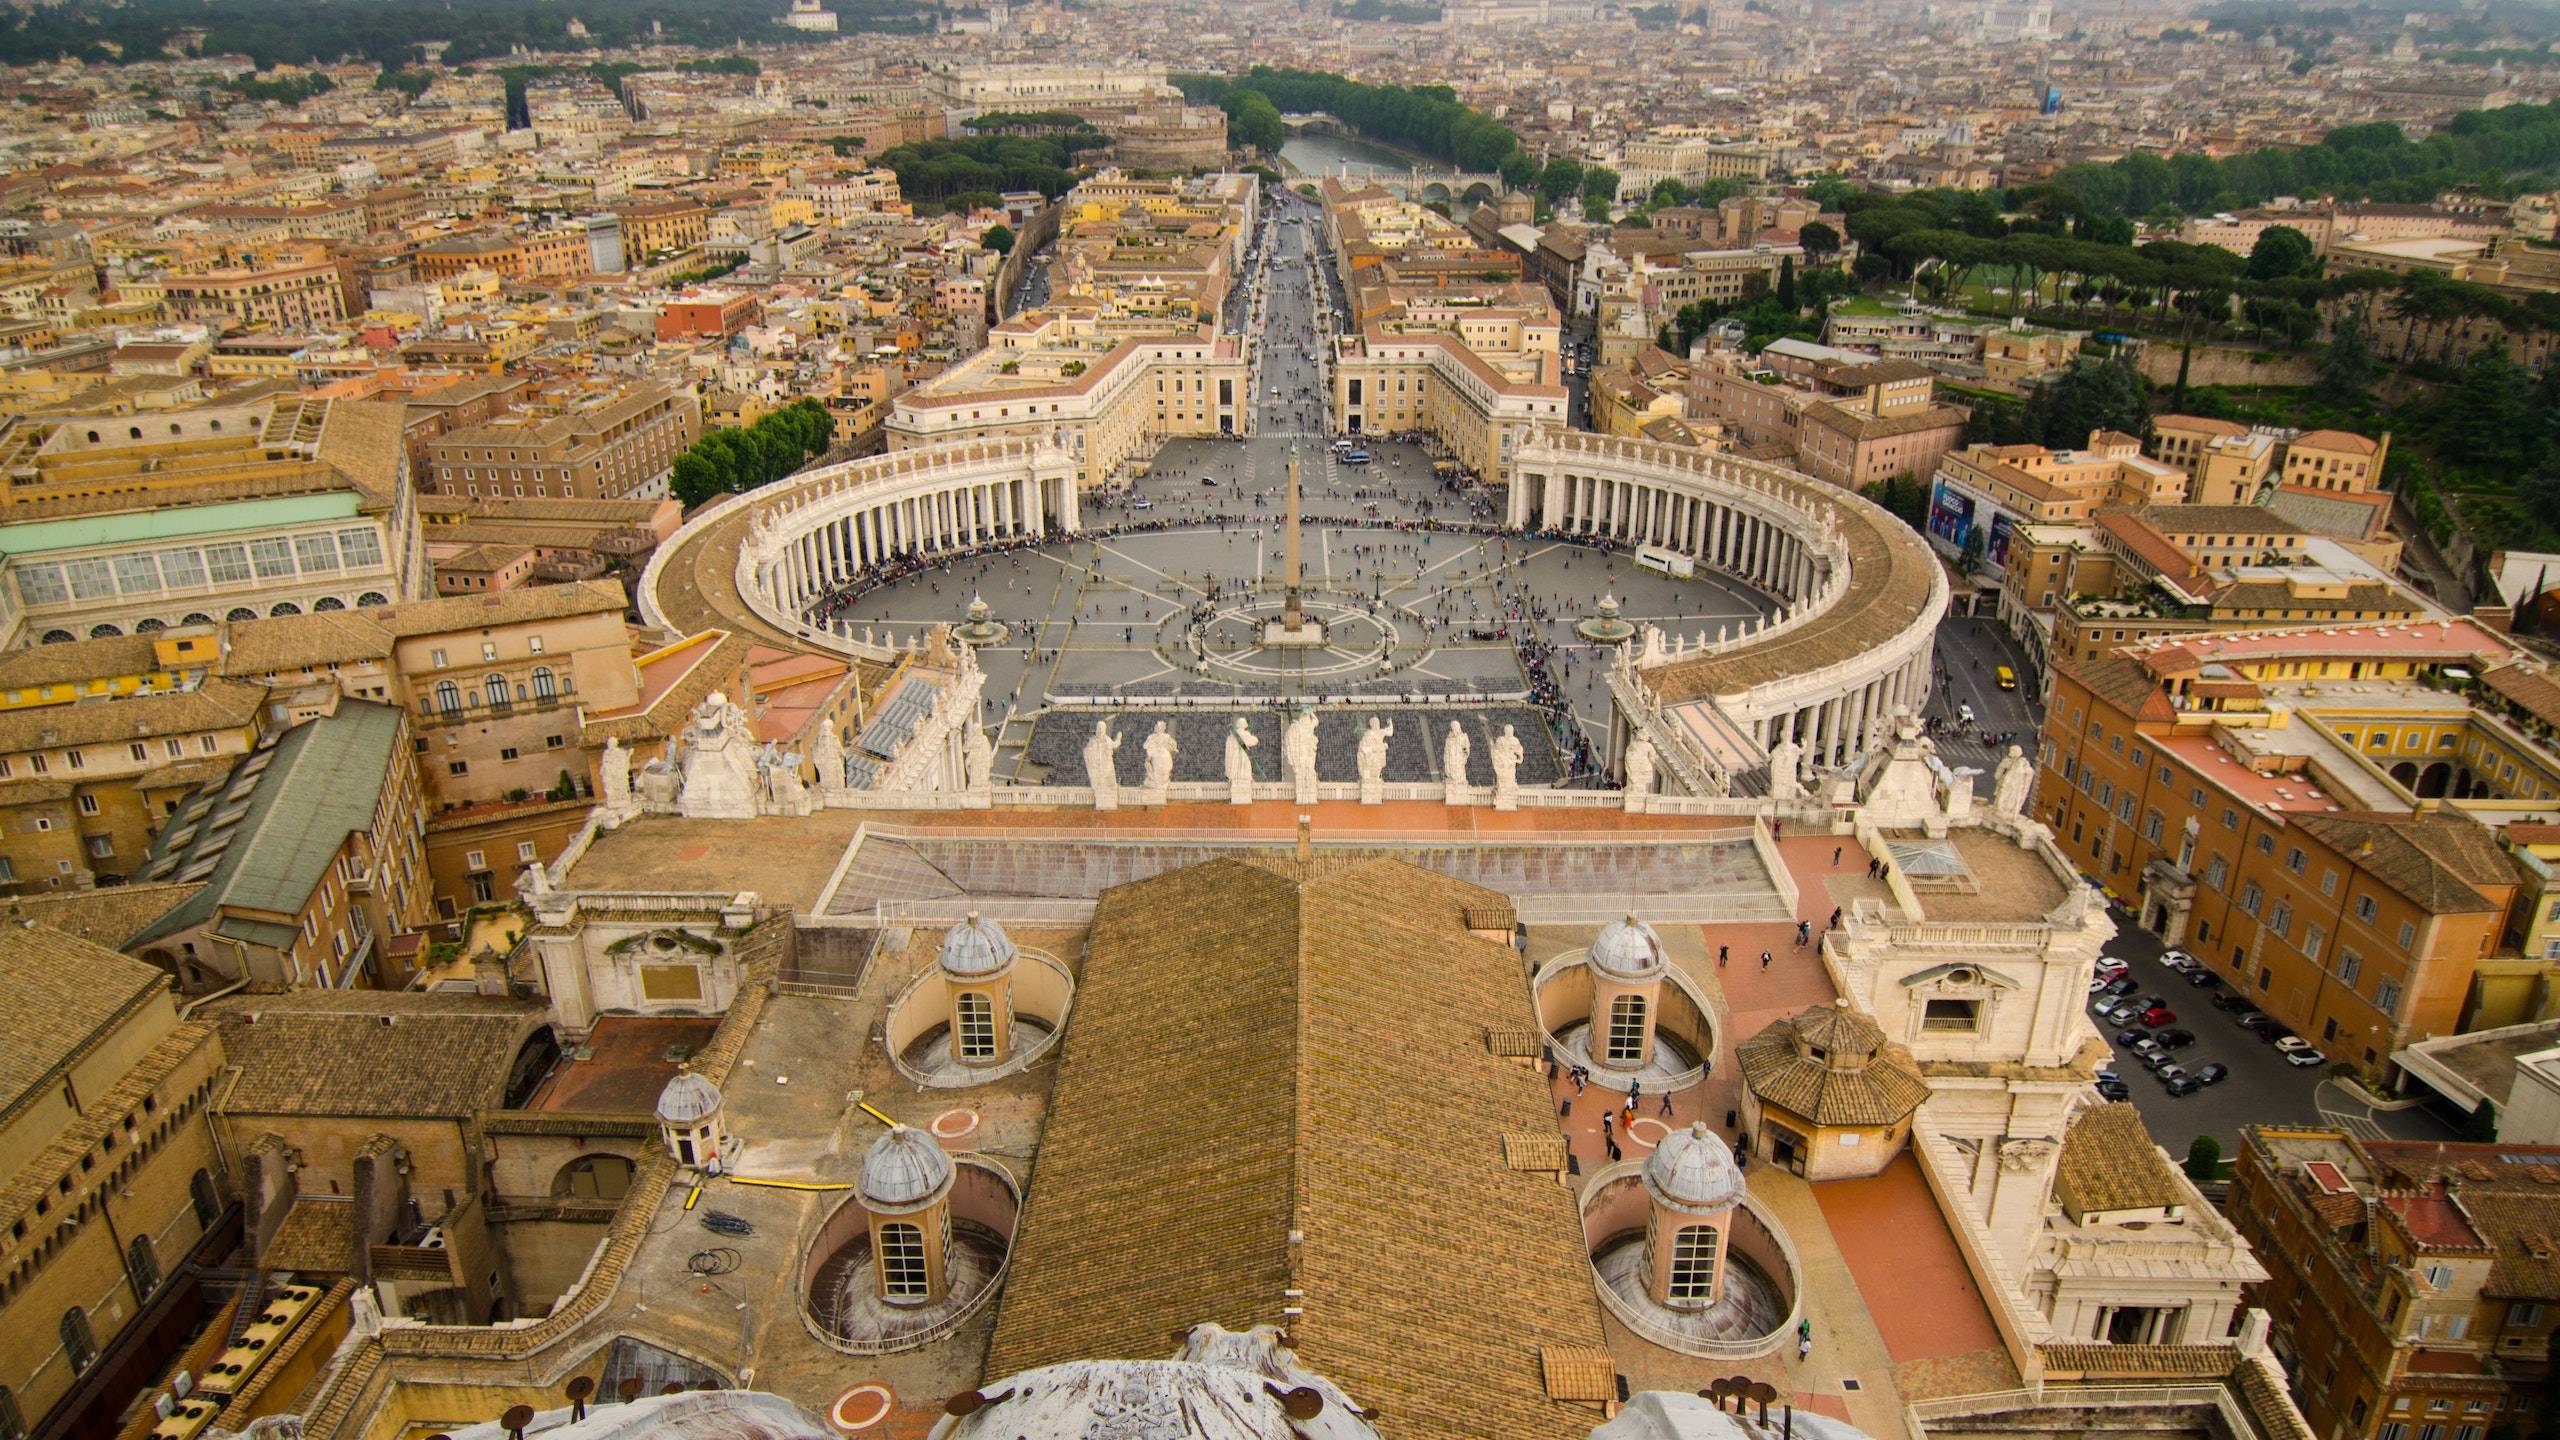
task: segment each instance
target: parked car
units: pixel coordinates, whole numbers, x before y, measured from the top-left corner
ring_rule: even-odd
[[[2105,988],[2105,993],[2114,996],[2128,995],[2140,987],[2138,983],[2131,975],[2120,975],[2111,981]]]
[[[2312,1068],[2325,1064],[2325,1055],[2316,1049],[2305,1048],[2284,1052],[2283,1057],[2288,1064],[2302,1068]]]
[[[2227,1078],[2229,1074],[2228,1066],[2218,1062],[2210,1062],[2199,1067],[2191,1074],[2200,1083],[2206,1085],[2216,1084]]]
[[[2221,977],[2200,965],[2188,973],[2188,983],[2192,986],[2207,989],[2216,989],[2224,985]]]
[[[2235,992],[2225,992],[2214,997],[2212,1002],[2215,1008],[2231,1012],[2236,1016],[2254,1011],[2256,1007],[2246,996]]]
[[[2183,1073],[2167,1081],[2165,1087],[2167,1094],[2174,1098],[2183,1098],[2194,1093],[2203,1087],[2204,1082],[2200,1081],[2194,1073]]]
[[[2290,1030],[2279,1024],[2272,1024],[2257,1031],[2261,1039],[2282,1051],[2284,1041],[2295,1038]]]
[[[2112,1101],[2123,1101],[2129,1099],[2130,1091],[2126,1083],[2120,1079],[2102,1079],[2095,1082],[2094,1088],[2102,1098]]]
[[[2142,1064],[2156,1076],[2165,1070],[2176,1068],[2174,1058],[2168,1051],[2153,1050],[2141,1053]]]
[[[2185,1048],[2195,1043],[2197,1037],[2190,1031],[2178,1027],[2158,1032],[2157,1042],[2163,1050],[2175,1050]]]
[[[2177,1019],[2176,1013],[2164,1006],[2155,1006],[2142,1012],[2139,1018],[2142,1025],[2155,1028],[2169,1025]]]
[[[2174,1085],[2188,1077],[2188,1073],[2180,1066],[2173,1064],[2165,1064],[2154,1069],[2154,1078],[2166,1085]]]
[[[2109,980],[2124,976],[2129,970],[2128,963],[2118,958],[2101,956],[2093,967],[2096,974]]]
[[[2199,967],[2199,963],[2193,955],[2181,949],[2172,949],[2164,952],[2160,961],[2169,968],[2182,974]]]
[[[2117,1044],[2139,1050],[2146,1048],[2158,1048],[2150,1039],[2149,1033],[2137,1028],[2119,1029],[2114,1038]]]
[[[2131,1024],[2134,1019],[2142,1013],[2142,1007],[2132,1002],[2120,1002],[2099,1013],[2100,1017],[2111,1025],[2124,1026]]]
[[[2287,1035],[2274,1041],[2274,1047],[2281,1053],[2288,1053],[2315,1048],[2309,1042],[2296,1035]]]
[[[2253,1009],[2236,1017],[2236,1023],[2244,1030],[2270,1040],[2286,1032],[2281,1024],[2263,1013]]]
[[[2110,982],[2110,977],[2102,973],[2093,973],[2088,983],[2087,988],[2090,994],[2097,995],[2104,991]]]

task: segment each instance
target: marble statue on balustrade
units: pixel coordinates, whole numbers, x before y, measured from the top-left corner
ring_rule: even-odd
[[[1995,818],[2014,823],[2020,819],[2030,798],[2034,783],[2034,766],[2025,757],[2021,747],[2012,744],[1993,773],[1992,813]]]
[[[1780,804],[1791,804],[1800,797],[1802,778],[1802,748],[1791,738],[1783,738],[1770,751],[1769,797]]]
[[[1373,806],[1384,802],[1384,777],[1391,739],[1396,730],[1394,724],[1371,715],[1359,739],[1356,758],[1361,804]]]
[[[1493,774],[1493,804],[1498,811],[1517,810],[1519,795],[1518,770],[1525,756],[1525,748],[1516,735],[1514,726],[1506,724],[1490,746],[1489,756]]]
[[[1115,760],[1121,738],[1109,732],[1107,721],[1097,720],[1082,752],[1087,781],[1092,788],[1097,810],[1114,810],[1118,807],[1119,786]]]
[[[1471,803],[1473,791],[1468,778],[1468,764],[1472,749],[1472,739],[1464,733],[1459,722],[1451,720],[1443,742],[1442,767],[1445,803],[1451,806],[1462,806]]]
[[[1231,804],[1249,804],[1253,801],[1254,774],[1251,750],[1258,746],[1258,741],[1249,728],[1244,716],[1236,716],[1227,734],[1224,753],[1224,773],[1228,783]]]
[[[1639,732],[1632,737],[1624,754],[1624,809],[1631,813],[1646,813],[1651,803],[1657,767],[1656,748],[1647,736]]]
[[[811,744],[810,759],[816,775],[815,783],[822,794],[844,788],[847,782],[844,747],[830,717],[820,716],[817,723],[817,732]]]
[[[1157,721],[1142,745],[1145,763],[1138,804],[1161,805],[1167,802],[1179,743],[1163,721]]]
[[[1317,758],[1318,754],[1317,721],[1312,709],[1303,709],[1287,725],[1282,738],[1282,757],[1286,776],[1291,785],[1293,802],[1302,805],[1315,803],[1317,798]]]
[[[676,795],[677,812],[688,818],[748,819],[758,814],[759,784],[756,753],[747,714],[716,689],[692,712],[682,732],[680,775]]]
[[[803,759],[797,752],[785,751],[773,742],[768,742],[757,759],[764,814],[807,815],[813,808],[802,774]]]
[[[599,795],[601,807],[610,815],[619,817],[630,813],[634,809],[631,782],[631,753],[621,745],[618,737],[609,737],[599,759],[600,790]]]
[[[962,722],[964,779],[965,789],[971,797],[983,799],[991,789],[994,758],[992,744],[984,726],[972,720]]]

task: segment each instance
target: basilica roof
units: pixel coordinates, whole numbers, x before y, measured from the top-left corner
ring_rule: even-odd
[[[1207,1321],[1235,1328],[1284,1323],[1301,1360],[1411,1437],[1582,1436],[1591,1415],[1550,1395],[1541,1348],[1605,1346],[1579,1215],[1553,1174],[1510,1169],[1503,1135],[1554,1127],[1551,1104],[1536,1072],[1487,1049],[1489,1028],[1520,1023],[1524,1004],[1515,952],[1465,933],[1464,911],[1501,902],[1483,889],[1400,862],[1221,859],[1115,888],[1102,895],[988,1363],[989,1374],[1160,1351],[1167,1335]],[[1418,988],[1413,956],[1433,958]]]

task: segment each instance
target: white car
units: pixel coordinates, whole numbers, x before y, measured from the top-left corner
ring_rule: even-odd
[[[2304,1048],[2284,1052],[2283,1057],[2287,1063],[2297,1067],[2306,1068],[2316,1067],[2325,1063],[2325,1057],[2321,1052],[2306,1045]]]
[[[2189,973],[2201,963],[2191,954],[2181,949],[2172,948],[2164,952],[2161,958],[2163,964],[2182,973]]]
[[[2297,1035],[2286,1035],[2275,1042],[2274,1047],[2278,1052],[2289,1056],[2301,1052],[2316,1052],[2312,1044]]]

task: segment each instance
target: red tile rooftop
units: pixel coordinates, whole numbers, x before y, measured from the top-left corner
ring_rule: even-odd
[[[2230,754],[2208,733],[2186,733],[2157,737],[2158,749],[2182,761],[2196,774],[2214,783],[2240,799],[2271,813],[2323,813],[2347,810],[2338,796],[2323,789],[2306,773],[2263,775]]]
[[[2470,619],[2289,629],[2280,631],[2178,636],[2176,641],[2133,651],[2154,674],[2166,674],[2211,663],[2245,663],[2261,659],[2332,656],[2379,659],[2454,660],[2468,658],[2484,661],[2504,660],[2514,652],[2505,640]]]
[[[2440,1184],[2429,1194],[2385,1196],[2383,1202],[2399,1216],[2417,1242],[2427,1248],[2482,1249],[2485,1243]]]
[[[528,1108],[545,1111],[653,1115],[659,1094],[682,1062],[673,1055],[691,1056],[709,1042],[719,1023],[716,1017],[647,1017],[610,1015],[599,1018],[583,1046],[588,1058],[564,1057],[537,1090]]]

